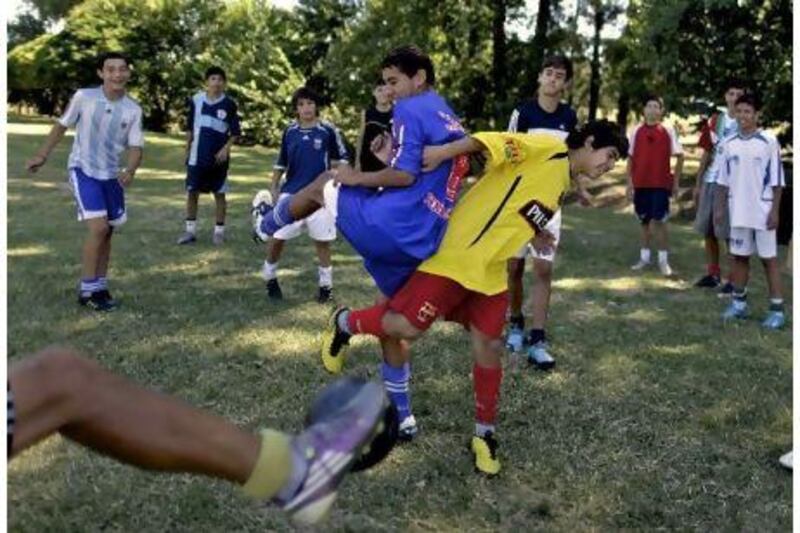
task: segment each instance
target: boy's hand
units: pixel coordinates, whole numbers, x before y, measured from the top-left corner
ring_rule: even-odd
[[[370,149],[377,159],[378,159],[387,166],[391,157],[392,147],[392,136],[387,132],[378,136],[371,142]]]
[[[129,170],[123,170],[119,175],[118,180],[120,184],[123,188],[127,188],[133,181],[134,173]]]
[[[767,219],[766,227],[767,226],[766,230],[773,230],[777,229],[779,221],[779,213],[774,209],[769,212]]]
[[[341,184],[346,185],[359,185],[358,174],[353,168],[346,164],[342,164],[333,171],[335,181]]]
[[[425,146],[423,153],[423,163],[422,170],[427,172],[433,170],[439,166],[443,161],[447,159],[446,150],[444,146]]]
[[[215,160],[216,164],[221,164],[228,160],[230,155],[230,146],[226,145],[218,151],[215,155]]]
[[[539,231],[531,242],[534,249],[541,255],[546,255],[552,252],[552,248],[555,242],[555,238],[553,234],[547,230]]]
[[[39,154],[35,155],[26,162],[26,169],[28,172],[35,173],[39,170],[39,168],[45,164],[48,158]]]

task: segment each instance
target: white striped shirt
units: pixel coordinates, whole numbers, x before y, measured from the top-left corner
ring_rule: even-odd
[[[66,128],[75,127],[76,133],[68,163],[68,168],[80,168],[85,174],[99,180],[116,179],[120,169],[119,160],[122,153],[127,147],[142,147],[144,143],[141,107],[126,95],[116,100],[107,99],[101,87],[79,89],[74,95],[64,115],[59,119],[59,123]]]

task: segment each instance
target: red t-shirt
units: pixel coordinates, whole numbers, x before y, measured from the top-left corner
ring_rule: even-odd
[[[670,167],[671,155],[682,154],[682,148],[673,129],[665,127],[661,123],[653,125],[640,124],[631,132],[629,154],[632,164],[632,179],[634,188],[659,188],[671,190],[673,186],[673,178]]]

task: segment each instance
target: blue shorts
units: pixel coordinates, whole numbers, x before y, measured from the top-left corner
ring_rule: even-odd
[[[76,203],[78,220],[83,221],[91,219],[104,217],[108,219],[109,225],[116,226],[123,224],[128,219],[125,207],[124,190],[117,179],[103,180],[96,179],[87,175],[79,167],[69,168],[69,177]]]
[[[204,166],[187,165],[186,190],[189,192],[214,193],[224,193],[228,191],[227,179],[228,167],[227,163],[222,165]]]
[[[400,289],[417,269],[422,260],[409,255],[399,248],[394,238],[386,233],[379,227],[366,220],[362,203],[374,195],[374,189],[366,190],[359,187],[349,187],[343,186],[339,188],[337,204],[337,227],[364,260],[364,266],[373,278],[378,288],[385,296],[390,297]]]
[[[666,222],[669,216],[669,210],[671,191],[667,189],[655,188],[636,188],[634,191],[634,206],[636,214],[642,224],[647,224],[652,220],[659,222]]]

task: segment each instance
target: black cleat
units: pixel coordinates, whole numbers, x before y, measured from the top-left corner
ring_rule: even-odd
[[[283,299],[283,295],[280,286],[279,286],[277,278],[274,278],[267,281],[266,285],[268,297],[275,300],[279,300]]]
[[[318,303],[323,304],[333,301],[332,292],[332,287],[324,286],[320,286],[319,289],[317,300]]]
[[[110,311],[114,309],[116,305],[114,301],[101,295],[100,292],[95,292],[88,296],[82,295],[79,296],[78,301],[79,305],[83,306],[96,311]]]
[[[720,280],[719,276],[709,274],[701,278],[696,282],[695,282],[694,286],[700,288],[717,288],[720,284]]]

